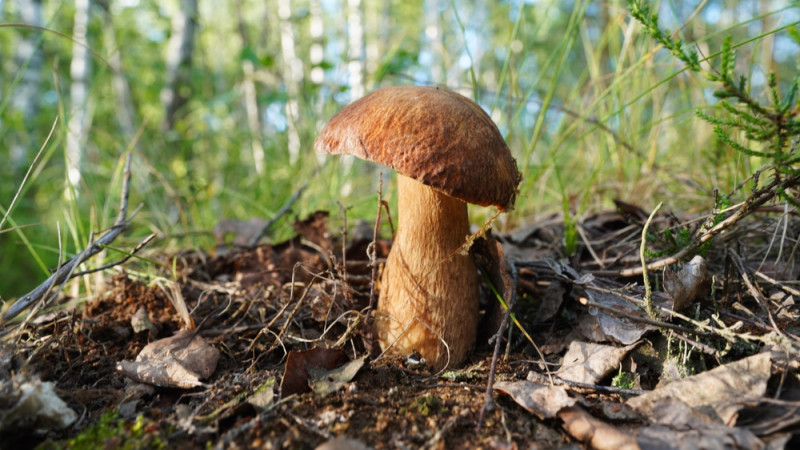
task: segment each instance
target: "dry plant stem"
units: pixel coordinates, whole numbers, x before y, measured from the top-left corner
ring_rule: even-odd
[[[695,334],[704,335],[706,334],[678,325],[672,324],[658,320],[632,314],[593,301],[587,298],[581,297],[580,302],[581,304],[605,311],[611,314],[634,321],[654,326],[661,329],[668,329],[681,332]],[[620,296],[618,294],[608,290],[603,290],[608,294]],[[587,286],[586,289],[593,289]],[[637,302],[635,303],[639,304],[642,302]],[[665,310],[661,311],[670,312]]]
[[[783,282],[774,279],[774,278],[770,277],[759,271],[758,271],[753,274],[760,278],[778,288],[792,295],[800,297],[800,290],[795,289],[785,285]]]
[[[652,320],[657,320],[658,316],[655,309],[652,298],[652,292],[648,274],[647,271],[648,269],[645,256],[646,251],[647,231],[656,213],[661,207],[663,203],[660,202],[651,213],[643,227],[641,238],[640,254],[643,276],[643,281],[645,289],[645,294],[644,298],[646,311]]]
[[[347,265],[347,258],[346,253],[348,239],[347,224],[347,210],[341,203],[337,201],[339,208],[339,214],[343,221],[342,230],[342,235],[341,264],[336,264],[336,272],[340,278],[342,283],[342,292],[345,297],[347,304],[352,306],[354,304],[352,292],[348,278]],[[327,257],[320,247],[317,251],[323,255],[323,257]],[[332,253],[330,258],[333,258]]]
[[[549,379],[542,374],[531,371],[528,375],[528,379],[543,384],[548,384],[563,386],[607,394],[614,394],[634,396],[641,395],[648,392],[647,390],[642,390],[622,388],[577,382],[556,377],[550,377]]]
[[[511,314],[516,302],[516,295],[518,279],[518,270],[513,260],[507,258],[507,264],[511,272],[512,278],[512,286],[511,295],[506,312],[496,334],[492,338],[495,344],[488,378],[484,404],[480,412],[478,421],[475,432],[480,433],[486,412],[494,410],[493,393],[493,386],[502,339],[503,334],[509,325]]]
[[[91,269],[74,273],[72,277],[77,277],[102,271],[124,264],[126,262],[135,255],[151,241],[157,237],[157,233],[152,233],[143,240],[122,259]]]
[[[796,175],[781,179],[776,177],[766,186],[752,193],[742,204],[737,211],[698,237],[691,243],[675,254],[650,263],[646,265],[646,270],[656,270],[678,262],[695,252],[699,247],[752,213],[759,207],[776,196],[779,191],[785,191],[800,184],[800,175]],[[611,276],[628,277],[642,275],[644,268],[640,266],[616,271],[593,271],[592,273],[599,276]]]
[[[382,348],[386,349],[392,346],[395,352],[405,356],[417,350],[436,371],[450,365],[456,366],[464,360],[476,338],[478,314],[478,283],[477,270],[470,255],[458,253],[469,233],[466,203],[443,194],[412,179],[398,174],[398,230],[384,270],[375,326]]]
[[[751,282],[743,263],[740,257],[735,251],[731,251],[731,256],[734,262],[741,274],[743,282],[744,282],[750,294],[757,302],[767,316],[774,331],[775,331],[785,338],[792,338],[797,340],[797,336],[792,336],[785,333],[777,326],[767,304],[767,300],[761,293],[755,285]]]
[[[376,219],[373,231],[373,239],[368,248],[368,256],[371,269],[369,304],[365,316],[365,323],[369,324],[370,315],[375,306],[375,287],[377,278],[378,270],[376,247],[377,243],[379,226],[380,226],[382,208],[385,203],[382,197],[382,189],[383,183],[382,172],[379,172],[378,199]]]
[[[41,284],[33,290],[16,301],[9,309],[2,318],[2,322],[6,322],[16,316],[30,305],[42,299],[46,303],[49,299],[50,290],[52,286],[61,285],[72,277],[77,267],[91,257],[103,250],[103,247],[110,244],[129,227],[127,212],[130,183],[130,169],[131,153],[127,154],[124,170],[123,186],[120,204],[120,210],[117,220],[105,234],[95,241],[91,241],[87,248],[62,265]]]

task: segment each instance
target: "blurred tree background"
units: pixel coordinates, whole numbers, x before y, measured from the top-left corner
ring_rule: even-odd
[[[112,224],[118,207],[124,153],[133,151],[131,206],[143,205],[120,248],[128,249],[149,232],[159,232],[161,252],[214,246],[210,231],[221,218],[271,217],[302,185],[309,184],[291,212],[272,229],[271,240],[289,236],[293,218],[318,209],[331,210],[335,230],[343,224],[341,210],[347,210],[348,224],[374,219],[379,169],[359,161],[315,155],[312,147],[318,128],[340,107],[378,87],[395,84],[442,85],[478,100],[500,127],[525,177],[516,209],[497,225],[505,230],[555,211],[576,220],[588,212],[611,207],[616,198],[650,209],[659,200],[678,212],[708,211],[713,205],[712,188],[729,193],[761,163],[733,152],[716,139],[711,126],[694,116],[696,108],[711,113],[717,106],[712,87],[703,77],[685,72],[681,64],[654,44],[627,12],[626,1],[547,0],[465,1],[425,0],[241,0],[225,1],[173,0],[0,0],[0,218],[0,299],[12,300],[40,282],[58,262],[83,248],[92,234]],[[750,78],[754,91],[765,87],[769,72],[786,82],[798,76],[800,5],[794,0],[676,0],[653,2],[664,24],[712,65],[725,35],[731,35],[740,57],[738,70]],[[478,207],[471,212],[478,223],[488,212]],[[387,170],[384,196],[393,199]]]

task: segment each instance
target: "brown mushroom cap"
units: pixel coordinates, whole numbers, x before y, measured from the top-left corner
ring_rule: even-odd
[[[484,206],[493,205],[504,211],[512,209],[521,177],[515,161],[495,124],[479,105],[464,96],[443,88],[411,86],[395,86],[377,90],[343,108],[328,121],[321,131],[315,143],[316,151],[334,154],[349,154],[393,168],[402,174],[460,200]]]

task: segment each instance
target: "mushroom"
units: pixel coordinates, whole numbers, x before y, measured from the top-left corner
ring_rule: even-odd
[[[381,347],[403,355],[417,351],[435,370],[459,366],[466,359],[476,340],[479,309],[479,283],[477,270],[465,244],[470,233],[466,202],[485,206],[494,205],[501,211],[512,210],[521,178],[515,161],[495,124],[479,105],[459,94],[443,88],[410,86],[396,86],[380,89],[348,105],[332,117],[322,129],[315,143],[316,151],[334,154],[349,154],[393,168],[398,172],[398,201],[397,232],[381,277],[380,294],[374,324]]]

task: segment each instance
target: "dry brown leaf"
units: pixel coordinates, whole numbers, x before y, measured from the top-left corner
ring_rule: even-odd
[[[191,388],[203,385],[200,380],[210,377],[214,371],[220,355],[218,350],[209,344],[200,336],[193,332],[185,330],[180,330],[173,336],[155,341],[144,347],[134,362],[122,361],[117,365],[117,369],[127,376],[137,381],[164,387]]]
[[[749,429],[742,427],[735,428],[726,426],[693,409],[680,400],[668,398],[658,400],[654,413],[649,417],[658,424],[637,429],[637,440],[643,448],[688,449],[696,449],[700,448],[709,450],[738,448],[749,449],[763,449],[766,445],[752,433]]]
[[[511,382],[501,381],[494,384],[493,389],[497,391],[511,396],[515,402],[536,416],[541,419],[554,418],[563,409],[571,406],[575,404],[575,399],[569,397],[566,391],[561,387],[548,385],[525,380]]]
[[[669,293],[673,300],[673,310],[679,311],[691,305],[696,300],[698,300],[710,293],[711,282],[707,267],[707,262],[702,256],[696,255],[678,271],[674,271],[668,267],[664,269],[664,277],[663,282],[665,290]]]
[[[589,384],[596,384],[602,379],[618,368],[625,355],[638,344],[635,343],[625,347],[619,347],[583,342],[573,341],[563,358],[561,366],[555,374],[563,380]]]
[[[311,379],[309,370],[315,368],[320,368],[324,370],[332,370],[346,363],[348,359],[344,351],[340,349],[330,349],[323,347],[317,347],[303,351],[290,351],[287,357],[284,374],[281,384],[281,396],[284,397],[297,393],[303,393],[311,390],[309,383]]]
[[[606,339],[626,345],[632,344],[637,341],[648,331],[655,329],[655,327],[636,320],[634,320],[611,313],[603,309],[590,307],[590,313],[596,319],[601,331],[605,335]],[[639,308],[624,300],[614,295],[591,291],[587,289],[586,293],[589,298],[594,302],[625,313],[632,316],[647,319],[646,313]]]
[[[351,361],[331,370],[327,370],[317,367],[310,367],[308,370],[310,377],[309,384],[314,392],[322,398],[342,388],[347,383],[351,381],[366,361],[367,355],[364,356]]]
[[[551,282],[545,289],[540,298],[540,303],[535,316],[537,322],[544,322],[553,318],[560,310],[565,298],[566,290],[565,286],[559,282]]]
[[[658,401],[663,398],[674,398],[679,399],[694,408],[699,408],[705,413],[729,426],[745,401],[756,400],[764,395],[771,368],[771,357],[769,353],[761,353],[738,361],[724,365],[688,378],[669,383],[658,389],[628,400],[628,404],[644,415],[649,415],[654,412]]]
[[[131,325],[135,334],[145,330],[149,332],[151,336],[157,333],[157,329],[155,325],[149,318],[148,313],[146,308],[143,304],[131,318]]]

